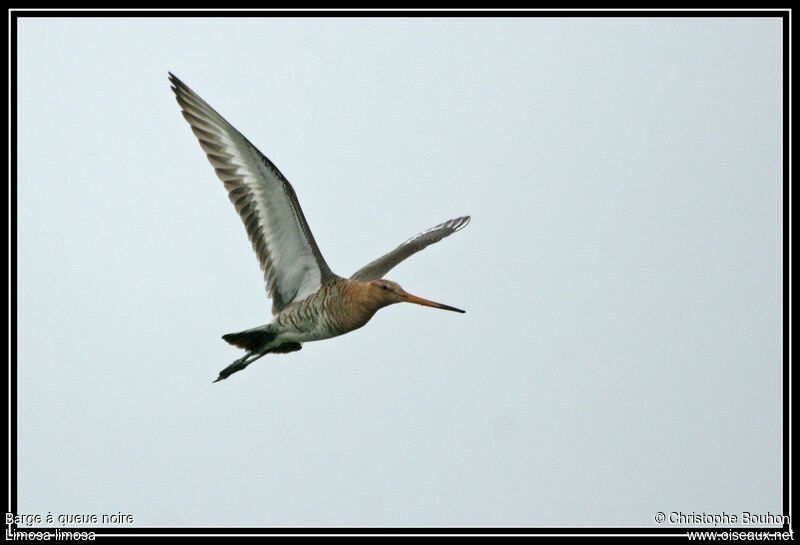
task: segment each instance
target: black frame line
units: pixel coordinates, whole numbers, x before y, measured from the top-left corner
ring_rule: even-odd
[[[17,211],[17,143],[15,138],[17,126],[17,23],[20,18],[54,17],[71,18],[106,17],[157,18],[304,17],[427,17],[431,18],[514,17],[546,18],[555,17],[718,17],[766,17],[782,19],[783,43],[783,131],[783,224],[783,296],[788,300],[790,244],[790,202],[790,155],[791,119],[790,86],[791,8],[742,10],[720,9],[656,9],[652,10],[620,9],[484,10],[469,11],[436,9],[336,10],[229,10],[212,11],[149,8],[137,11],[126,8],[118,10],[8,9],[9,45],[9,153],[8,158],[9,178],[9,367],[4,379],[8,398],[8,416],[5,422],[8,454],[8,513],[18,513],[17,455],[18,423],[17,403],[17,348],[16,331],[17,285],[16,259],[17,255],[16,223]],[[688,532],[738,532],[791,532],[790,526],[717,526],[569,527],[304,527],[280,527],[268,528],[246,527],[96,527],[26,526],[6,524],[6,539],[9,532],[48,532],[53,540],[57,532],[92,532],[96,537],[129,536],[167,536],[200,537],[278,535],[488,535],[613,536],[628,537],[661,536],[687,537]],[[792,434],[789,336],[787,332],[788,306],[785,301],[782,311],[783,355],[783,515],[793,516],[790,509],[791,479],[790,449]]]

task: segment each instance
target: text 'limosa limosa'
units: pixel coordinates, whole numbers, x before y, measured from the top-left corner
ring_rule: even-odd
[[[360,269],[347,279],[334,274],[327,265],[313,237],[292,187],[273,163],[202,99],[170,72],[171,87],[186,119],[225,188],[243,222],[264,274],[267,289],[272,301],[273,322],[244,331],[225,335],[224,340],[248,352],[221,371],[216,382],[244,369],[265,354],[293,352],[302,349],[302,343],[334,337],[363,327],[379,309],[395,303],[406,302],[463,313],[463,310],[410,295],[394,282],[382,279],[386,273],[406,258],[466,226],[471,218],[466,216],[450,220],[418,234],[393,250]]]

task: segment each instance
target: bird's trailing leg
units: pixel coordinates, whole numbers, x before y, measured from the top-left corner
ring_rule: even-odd
[[[232,374],[242,370],[255,361],[269,353],[277,353],[284,354],[300,350],[302,347],[301,343],[293,342],[287,342],[271,348],[267,349],[260,353],[254,351],[250,351],[243,357],[235,361],[220,372],[218,377],[213,383],[227,378]]]
[[[217,382],[227,378],[232,374],[246,368],[250,364],[267,354],[265,353],[257,354],[250,352],[243,357],[235,361],[220,372],[218,378],[212,382]]]

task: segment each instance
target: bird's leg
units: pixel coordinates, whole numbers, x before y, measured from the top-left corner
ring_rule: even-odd
[[[226,378],[236,372],[243,370],[251,363],[264,356],[267,352],[255,355],[254,352],[249,352],[244,356],[231,364],[220,372],[218,378],[212,382],[217,382]]]

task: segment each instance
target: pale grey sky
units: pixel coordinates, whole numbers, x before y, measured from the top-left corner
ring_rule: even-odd
[[[782,32],[779,18],[367,19],[37,19],[19,20],[18,233],[19,510],[23,513],[129,513],[142,526],[652,526],[657,512],[781,512],[782,93]],[[294,186],[317,241],[333,271],[346,276],[412,235],[449,218],[472,214],[468,228],[412,257],[387,275],[412,293],[466,309],[464,316],[411,305],[392,305],[355,333],[307,345],[299,353],[269,356],[220,384],[211,382],[239,353],[219,336],[268,322],[271,308],[245,231],[169,90],[168,69],[185,81],[277,164]]]

